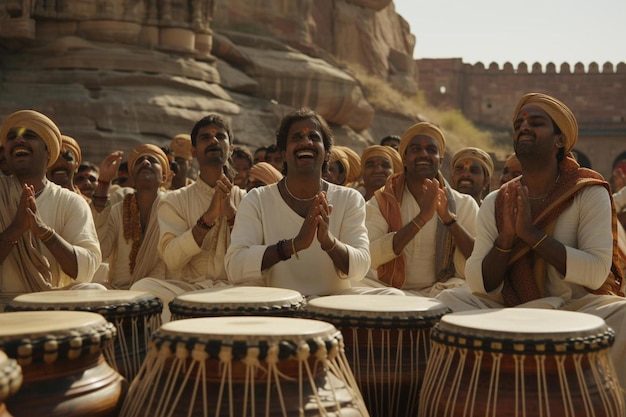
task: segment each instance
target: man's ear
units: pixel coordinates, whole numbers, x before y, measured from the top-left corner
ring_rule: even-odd
[[[563,148],[565,145],[565,138],[563,134],[559,134],[558,136],[557,134],[557,140],[556,138],[555,145],[559,148]]]

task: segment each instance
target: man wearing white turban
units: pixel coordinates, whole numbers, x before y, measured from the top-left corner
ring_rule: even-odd
[[[101,261],[101,254],[94,225],[88,204],[80,195],[57,185],[46,179],[46,170],[57,160],[61,147],[61,135],[56,125],[46,116],[33,110],[21,110],[9,116],[0,127],[0,140],[5,149],[5,156],[14,176],[0,178],[0,288],[2,301],[6,302],[17,294],[71,286],[77,283],[90,282],[95,271]]]
[[[373,269],[377,271],[377,280],[385,285],[399,288],[411,294],[433,297],[444,288],[465,285],[464,274],[465,261],[472,251],[475,222],[478,206],[472,197],[452,189],[439,172],[445,150],[445,138],[443,132],[432,123],[422,122],[410,127],[402,136],[399,148],[405,171],[390,176],[384,187],[375,192],[374,197],[367,202],[367,223]]]
[[[601,317],[616,333],[611,355],[622,387],[626,387],[626,300],[623,296],[623,279],[619,265],[616,232],[616,219],[608,183],[596,172],[579,166],[570,153],[576,142],[578,134],[577,122],[571,110],[557,99],[541,93],[529,93],[522,97],[513,113],[513,146],[522,167],[522,175],[508,182],[485,198],[478,215],[475,249],[467,262],[466,273],[469,291],[452,290],[441,293],[439,298],[454,311],[521,306],[533,306],[585,312]]]

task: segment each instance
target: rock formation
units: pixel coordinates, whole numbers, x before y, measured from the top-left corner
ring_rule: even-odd
[[[236,141],[253,147],[273,143],[275,130],[282,115],[293,108],[307,105],[320,112],[335,129],[337,143],[350,145],[358,151],[387,134],[390,125],[402,119],[394,115],[384,118],[368,103],[358,82],[346,69],[344,63],[358,64],[408,92],[416,92],[411,55],[416,41],[390,0],[14,0],[0,0],[0,121],[14,111],[29,108],[43,112],[55,120],[63,132],[78,139],[83,149],[83,159],[99,162],[104,155],[115,149],[129,150],[139,143],[166,145],[175,134],[190,131],[195,121],[210,112],[217,112],[231,119]],[[411,121],[405,120],[398,130],[404,129]]]

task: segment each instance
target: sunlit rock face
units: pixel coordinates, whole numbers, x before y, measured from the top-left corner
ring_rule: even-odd
[[[374,140],[375,111],[365,98],[359,84],[346,69],[344,62],[355,63],[409,91],[415,90],[411,57],[415,41],[403,19],[397,15],[391,1],[291,0],[87,0],[5,0],[0,3],[0,121],[14,111],[26,108],[36,109],[52,117],[64,133],[78,139],[83,151],[83,159],[97,162],[113,149],[130,150],[139,143],[168,144],[174,135],[190,131],[196,121],[211,112],[217,112],[231,119],[236,141],[254,147],[273,143],[276,128],[283,114],[297,107],[308,106],[322,114],[336,130],[337,142],[350,145],[359,151]]]

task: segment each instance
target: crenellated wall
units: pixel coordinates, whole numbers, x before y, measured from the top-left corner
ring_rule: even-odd
[[[501,66],[492,62],[487,68],[482,62],[473,65],[464,63],[461,58],[447,59],[422,59],[415,61],[419,87],[424,93],[429,102],[441,107],[458,108],[477,125],[496,130],[510,130],[512,112],[520,96],[527,92],[543,92],[560,99],[570,107],[576,116],[579,124],[580,136],[576,149],[590,160],[592,167],[606,176],[610,176],[611,168],[616,157],[626,150],[626,64],[622,62],[615,64],[607,62],[600,67],[597,63],[592,63],[586,68],[581,62],[572,66],[566,62],[557,67],[553,62],[546,65],[521,63],[515,68],[510,62]]]

